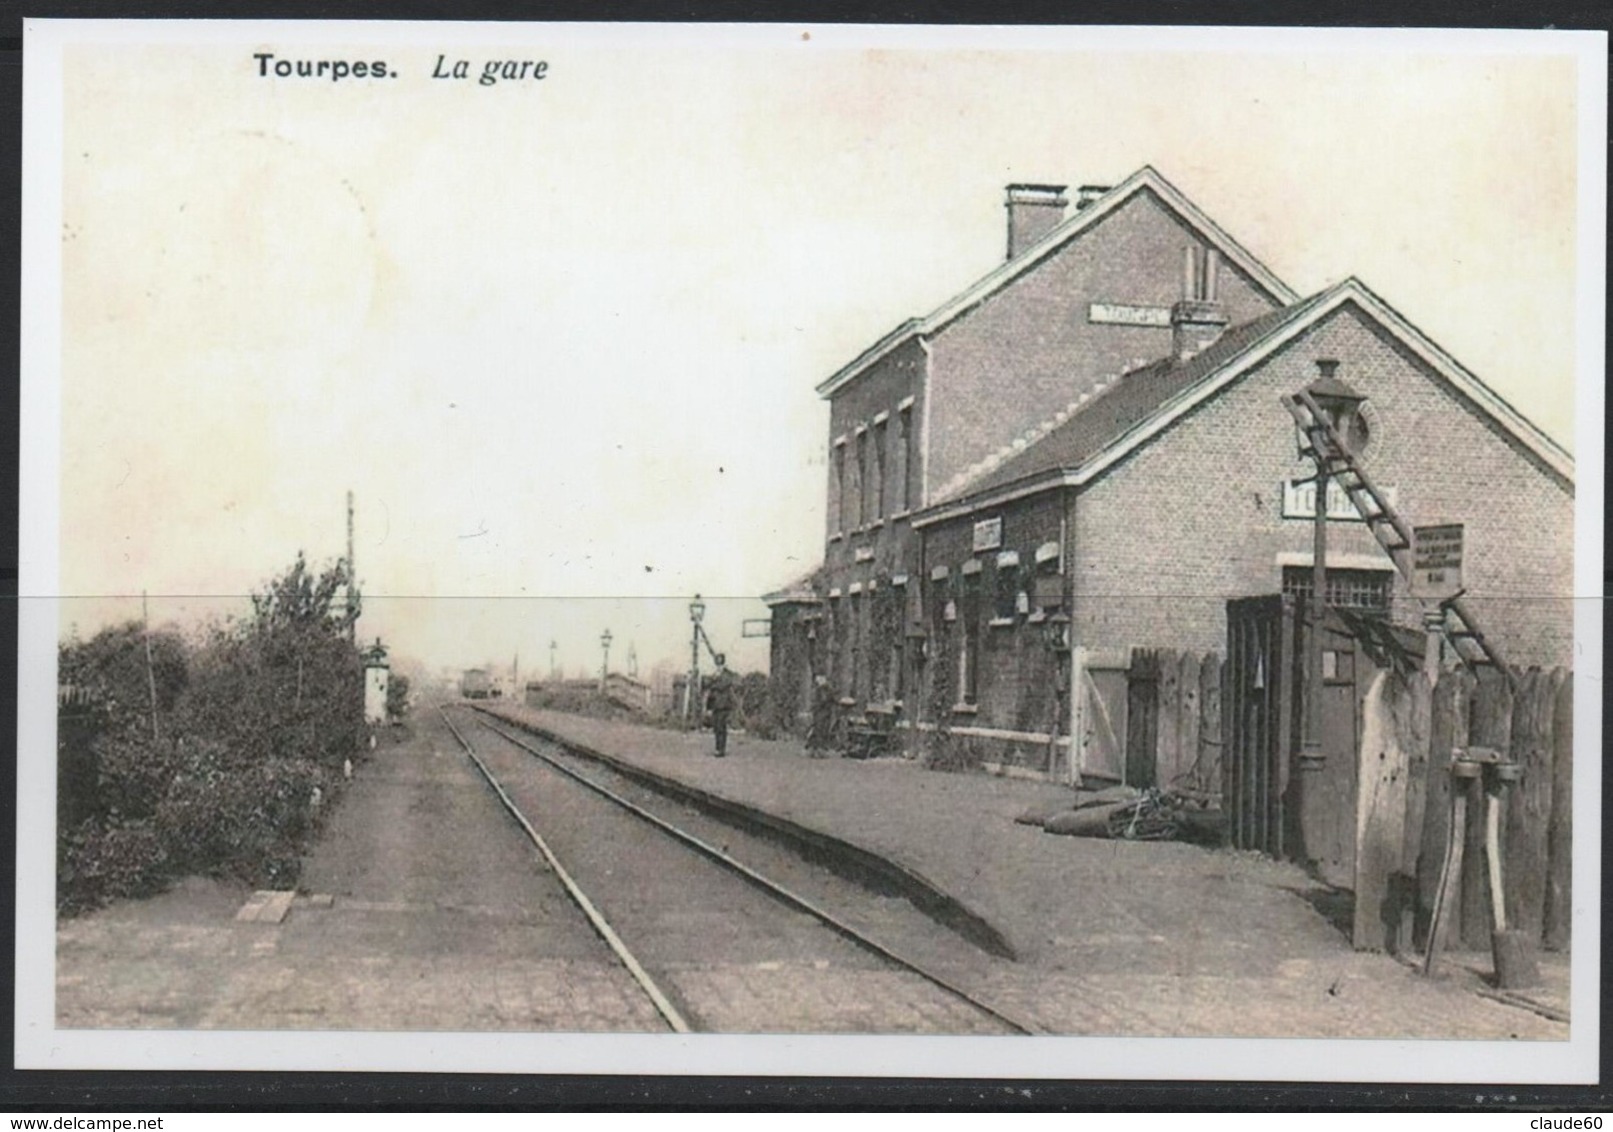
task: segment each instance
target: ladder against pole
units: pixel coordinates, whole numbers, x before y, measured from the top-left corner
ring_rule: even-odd
[[[1403,578],[1410,580],[1413,568],[1411,553],[1414,533],[1354,457],[1309,392],[1303,390],[1282,400],[1306,441],[1300,452],[1315,462],[1319,480],[1324,476],[1340,484],[1378,544],[1383,548]],[[1512,683],[1512,673],[1493,644],[1488,640],[1460,595],[1443,601],[1424,600],[1425,609],[1438,612],[1438,627],[1457,655],[1468,667],[1492,665]],[[1318,498],[1316,506],[1326,507],[1326,499]]]

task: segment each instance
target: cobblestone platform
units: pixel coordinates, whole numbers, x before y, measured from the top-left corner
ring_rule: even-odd
[[[1070,788],[1039,781],[929,771],[905,759],[812,759],[799,742],[731,735],[727,759],[713,758],[711,737],[505,704],[498,713],[745,806],[761,809],[884,856],[927,879],[989,920],[1013,944],[1021,962],[1002,966],[994,977],[1002,1001],[1033,1013],[1056,1032],[1093,1032],[1094,1007],[1103,1005],[1103,1031],[1117,1033],[1525,1038],[1567,1040],[1568,1026],[1538,1013],[1480,997],[1489,956],[1451,955],[1443,977],[1429,981],[1391,956],[1355,953],[1336,922],[1347,913],[1346,896],[1321,885],[1296,866],[1256,855],[1169,842],[1138,843],[1053,836],[1013,820],[1025,811],[1074,801]],[[1545,987],[1527,993],[1550,1010],[1567,1012],[1567,956],[1541,956]]]

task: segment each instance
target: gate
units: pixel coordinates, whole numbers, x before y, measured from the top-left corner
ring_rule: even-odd
[[[1330,886],[1355,890],[1362,698],[1378,673],[1396,664],[1414,671],[1420,661],[1423,641],[1417,631],[1395,627],[1380,618],[1334,608],[1326,609],[1321,625],[1321,699],[1317,724],[1319,751],[1301,753],[1306,648],[1312,624],[1300,600],[1289,594],[1236,599],[1228,603],[1228,659],[1223,720],[1224,727],[1223,794],[1232,844],[1304,863]]]
[[[1228,641],[1226,683],[1223,695],[1223,729],[1222,792],[1232,846],[1283,857],[1292,841],[1284,802],[1289,790],[1289,760],[1298,743],[1297,690],[1302,679],[1303,662],[1296,631],[1295,600],[1290,594],[1233,599],[1227,606]]]

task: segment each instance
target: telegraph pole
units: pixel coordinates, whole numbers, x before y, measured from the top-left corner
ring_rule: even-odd
[[[557,663],[557,642],[552,639],[549,646],[550,658],[550,680],[558,682],[560,675]]]
[[[347,545],[346,549],[347,569],[346,616],[349,642],[356,645],[356,567],[354,557],[354,493],[350,488],[346,495],[346,515]]]
[[[146,662],[152,721],[153,736],[154,740],[160,740],[160,735],[157,712],[158,707],[154,676],[154,670],[149,627],[149,617],[146,592],[142,590],[142,633]]]

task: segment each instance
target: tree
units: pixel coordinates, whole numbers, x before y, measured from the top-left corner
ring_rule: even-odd
[[[388,718],[392,720],[400,720],[406,715],[409,704],[410,681],[407,676],[394,670],[390,674],[388,682],[385,708]]]

